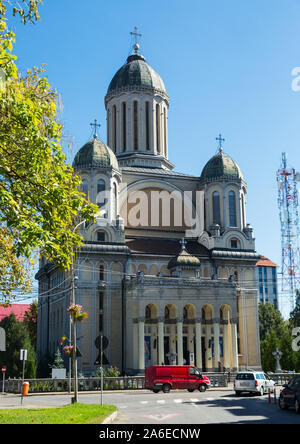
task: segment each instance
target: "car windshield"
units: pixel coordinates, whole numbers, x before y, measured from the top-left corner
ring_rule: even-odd
[[[254,380],[254,375],[250,373],[239,373],[241,374],[237,374],[236,379],[239,380]]]

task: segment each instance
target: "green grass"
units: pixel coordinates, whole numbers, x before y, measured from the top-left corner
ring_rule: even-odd
[[[77,403],[79,404],[67,405],[62,407],[34,409],[0,409],[0,424],[101,424],[106,417],[113,413],[116,409],[116,407],[109,405],[89,405]]]

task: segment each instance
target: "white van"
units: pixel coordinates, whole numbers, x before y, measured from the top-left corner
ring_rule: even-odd
[[[248,371],[244,371],[238,373],[234,381],[234,390],[237,396],[239,396],[241,392],[247,392],[256,393],[260,395],[263,395],[269,391],[274,392],[275,381],[269,378],[265,373],[261,372]]]

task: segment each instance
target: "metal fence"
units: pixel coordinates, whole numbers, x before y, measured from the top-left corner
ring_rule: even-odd
[[[66,392],[74,390],[74,379],[71,380],[71,390],[69,387],[69,379],[51,379],[45,378],[41,379],[26,379],[29,384],[29,393]],[[103,377],[103,390],[135,390],[144,389],[144,376],[126,376],[122,377]],[[78,378],[78,391],[101,391],[101,378],[97,377],[92,377],[90,378]],[[210,380],[212,387],[228,387],[228,382],[227,375],[218,373],[204,373]],[[22,379],[9,379],[5,381],[5,393],[21,393],[22,387]]]

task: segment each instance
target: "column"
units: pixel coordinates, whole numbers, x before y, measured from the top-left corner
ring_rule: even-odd
[[[159,319],[158,317],[158,365],[160,365],[164,364],[164,318],[160,317]]]
[[[183,319],[181,318],[177,318],[177,343],[178,365],[183,365]]]
[[[201,337],[201,320],[200,318],[196,318],[196,366],[200,369],[202,369],[202,356]]]
[[[230,364],[229,345],[229,329],[228,320],[224,320],[223,323],[223,360],[224,366],[226,369],[227,370],[231,367]]]
[[[219,321],[221,321],[217,318],[215,318],[214,321],[214,369],[215,371],[219,371],[220,353],[220,346],[219,342],[220,332],[220,325]]]
[[[237,321],[236,319],[232,319],[231,321],[232,341],[232,363],[233,371],[238,371],[238,353],[237,334]]]
[[[138,318],[138,358],[139,370],[144,370],[145,366],[145,349],[144,340],[145,342],[144,335],[144,324],[145,318]]]

